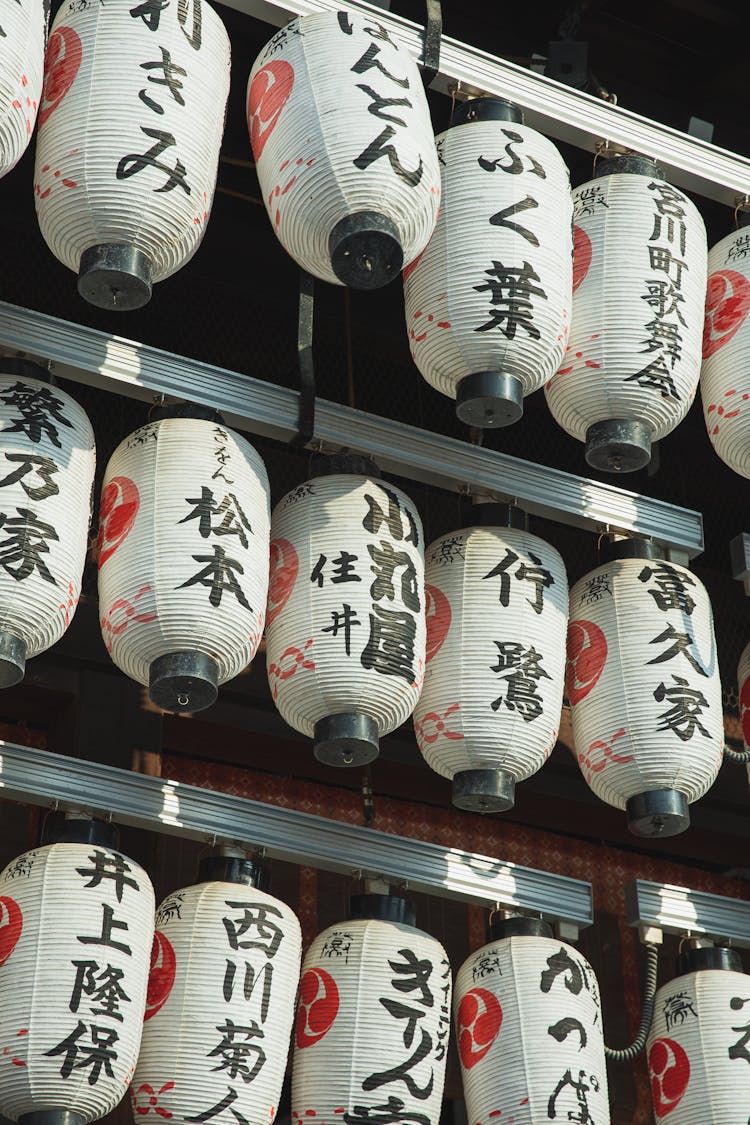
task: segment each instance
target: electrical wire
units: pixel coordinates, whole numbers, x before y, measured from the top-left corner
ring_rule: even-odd
[[[658,946],[646,943],[646,950],[647,963],[640,1024],[636,1037],[628,1047],[621,1049],[604,1048],[606,1058],[616,1062],[627,1062],[635,1058],[644,1048],[653,1018],[657,978],[658,956]]]
[[[724,756],[728,761],[739,764],[750,764],[750,750],[738,751],[733,750],[726,742],[724,745]]]

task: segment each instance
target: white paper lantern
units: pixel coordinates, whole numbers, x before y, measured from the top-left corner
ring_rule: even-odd
[[[705,227],[696,206],[680,191],[667,183],[654,160],[625,156],[600,162],[597,178],[573,191],[574,249],[572,326],[563,363],[546,388],[547,401],[554,418],[566,432],[586,443],[586,461],[595,468],[616,472],[630,472],[649,463],[651,443],[669,434],[687,413],[699,381],[707,257]]]
[[[269,681],[276,706],[288,725],[315,740],[315,756],[330,765],[362,765],[378,754],[378,736],[389,733],[408,719],[420,695],[424,669],[425,643],[423,532],[415,506],[400,489],[367,476],[336,472],[329,476],[318,476],[292,490],[277,504],[272,517],[271,572],[267,617],[266,648]],[[334,471],[340,461],[332,457]]]
[[[130,1093],[136,1122],[151,1111],[180,1120],[208,1119],[226,1110],[226,1117],[254,1125],[269,1125],[275,1118],[287,1061],[300,968],[301,938],[299,922],[289,907],[257,886],[262,873],[254,862],[227,857],[211,857],[201,863],[200,884],[172,893],[162,902],[156,916],[156,931],[142,1045]]]
[[[10,686],[23,678],[26,660],[48,649],[63,635],[73,617],[80,596],[82,576],[88,542],[91,496],[95,466],[94,434],[85,412],[67,393],[50,384],[45,371],[31,362],[0,358],[0,686]]]
[[[103,308],[128,311],[149,301],[152,285],[176,272],[198,250],[211,210],[229,86],[230,48],[224,25],[205,0],[164,4],[88,3],[66,0],[58,12],[51,31],[36,157],[35,198],[40,230],[52,253],[79,276],[78,290],[86,300]]]
[[[140,1044],[154,922],[154,893],[147,875],[137,864],[109,846],[110,826],[98,825],[90,843],[56,843],[29,851],[9,864],[0,876],[0,1037],[6,1056],[0,1069],[0,1113],[24,1124],[79,1125],[101,1118],[119,1103],[132,1077]]]
[[[500,937],[503,929],[492,927],[499,937],[468,958],[457,974],[454,998],[454,1014],[468,1120],[479,1125],[512,1120],[517,1125],[537,1125],[549,1121],[585,1121],[599,1125],[609,1125],[608,1089],[598,982],[590,965],[578,951],[563,942],[553,940],[551,928],[535,920],[510,919],[504,929],[510,936]]]
[[[328,1122],[342,1121],[346,1125],[374,1121],[385,1112],[416,1125],[439,1125],[450,1027],[451,969],[444,948],[432,937],[413,927],[413,908],[406,900],[377,895],[362,895],[352,899],[353,918],[325,930],[313,942],[304,958],[296,1023],[292,1079],[292,1119],[297,1122],[312,1119]]]
[[[403,263],[412,261],[425,247],[436,225],[440,199],[440,175],[428,107],[419,72],[410,54],[399,47],[375,17],[350,11],[329,11],[298,17],[276,33],[254,62],[247,88],[247,115],[255,163],[264,201],[276,234],[285,249],[306,270],[324,280],[364,289],[379,287],[397,277]]]
[[[46,16],[44,0],[5,0],[0,9],[0,178],[13,168],[24,153],[31,139],[41,97],[45,50]]]
[[[518,509],[487,504],[475,509],[481,524],[444,535],[426,548],[427,642],[424,687],[414,716],[417,742],[430,768],[453,781],[453,804],[478,812],[502,811],[513,806],[515,785],[542,767],[556,742],[563,696],[568,605],[568,584],[563,560],[555,549],[525,529],[525,515]]]
[[[750,478],[750,328],[746,315],[750,309],[750,230],[745,226],[722,239],[710,250],[708,258],[708,280],[703,340],[703,360],[700,383],[704,417],[710,441],[719,457],[733,470],[746,478]]]
[[[630,830],[641,836],[666,836],[682,832],[689,824],[688,805],[703,795],[715,781],[723,756],[723,722],[721,689],[711,608],[707,592],[697,577],[679,564],[656,559],[647,540],[628,540],[612,545],[611,559],[581,579],[571,591],[568,639],[567,693],[571,708],[576,753],[582,773],[595,794],[611,806],[627,810]]]
[[[103,638],[115,664],[133,679],[149,687],[152,701],[169,711],[196,711],[208,706],[216,699],[217,686],[235,676],[252,660],[260,640],[267,594],[270,516],[268,479],[261,457],[246,440],[225,426],[216,413],[192,406],[168,408],[163,418],[138,429],[120,444],[109,461],[103,481],[98,548],[100,613]]]
[[[522,124],[520,109],[499,98],[484,98],[464,103],[457,111],[451,128],[436,138],[442,177],[441,211],[435,233],[424,253],[404,270],[406,321],[412,355],[424,379],[443,394],[457,400],[457,415],[468,425],[492,428],[515,422],[523,412],[523,397],[542,387],[560,367],[567,341],[572,293],[572,208],[568,171],[556,148],[543,136]]]
[[[673,1125],[703,1125],[710,1122],[744,1125],[750,1108],[750,976],[743,973],[739,956],[726,948],[695,949],[682,959],[696,967],[662,986],[656,993],[654,1018],[647,1042],[648,1066],[655,1120]]]

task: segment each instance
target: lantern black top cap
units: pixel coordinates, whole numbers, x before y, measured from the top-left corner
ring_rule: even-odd
[[[662,552],[654,541],[645,537],[635,537],[612,540],[605,537],[600,542],[598,551],[600,563],[607,563],[619,559],[633,558],[638,559],[654,560],[662,558]]]
[[[326,454],[321,453],[312,455],[310,469],[311,477],[346,474],[371,477],[379,479],[381,475],[379,467],[372,459],[363,454],[345,449],[338,452]]]
[[[507,99],[487,96],[473,99],[462,103],[456,107],[451,125],[453,127],[476,121],[503,121],[519,124],[523,124],[523,114],[519,106]]]
[[[654,158],[631,153],[608,157],[600,156],[597,161],[595,171],[595,178],[613,174],[632,174],[665,179],[664,169]]]
[[[349,919],[373,919],[412,926],[416,926],[416,912],[414,904],[410,900],[400,896],[387,894],[358,894],[351,896],[349,915]]]
[[[738,208],[736,212],[736,223],[738,228],[740,229],[750,225],[750,205],[745,205]]]
[[[235,883],[256,888],[260,890],[266,890],[268,883],[268,872],[266,867],[256,859],[238,856],[218,855],[205,856],[198,863],[198,882],[222,882]]]
[[[54,814],[45,821],[42,833],[42,844],[73,843],[89,844],[109,849],[117,849],[119,841],[119,833],[117,827],[111,822],[85,817],[66,817],[60,814]]]
[[[679,974],[708,970],[717,970],[743,972],[742,962],[739,954],[731,949],[718,946],[703,946],[699,947],[682,949],[678,954],[677,963],[677,970]]]
[[[161,404],[153,407],[150,413],[150,421],[160,421],[170,419],[187,419],[204,420],[219,424],[225,424],[222,415],[214,409],[204,405],[190,402],[176,402],[178,403]]]
[[[473,504],[468,517],[467,526],[500,527],[515,528],[524,531],[528,530],[528,515],[522,508],[511,502],[490,501]]]
[[[35,361],[20,357],[1,357],[0,362],[0,375],[10,375],[21,378],[32,378],[45,383],[51,382],[51,374],[47,367]]]
[[[493,914],[490,919],[488,930],[490,940],[499,940],[516,936],[553,938],[553,931],[550,925],[540,918],[521,916],[504,917],[499,914]]]

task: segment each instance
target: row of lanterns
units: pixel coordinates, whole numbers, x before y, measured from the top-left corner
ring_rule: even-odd
[[[451,1020],[452,970],[442,944],[416,927],[413,904],[393,894],[353,895],[349,917],[318,935],[301,961],[300,923],[287,905],[266,892],[263,867],[229,848],[200,862],[197,884],[169,894],[154,914],[154,893],[146,871],[116,849],[113,826],[68,813],[54,841],[15,858],[0,875],[0,1113],[22,1125],[84,1125],[109,1113],[129,1088],[135,1122],[150,1114],[193,1122],[268,1122],[275,1120],[293,1031],[292,1118],[359,1123],[412,1121],[418,1125],[439,1125]],[[610,1123],[601,1005],[597,978],[585,958],[537,918],[494,917],[488,944],[470,956],[457,974],[453,1011],[468,1117],[481,1125],[499,1116],[527,1124],[555,1119]],[[735,1026],[748,984],[736,953],[710,946],[681,953],[678,978],[661,987],[647,1046],[655,1116],[677,1125],[700,1125],[709,1105],[713,1122],[736,1120],[731,1110],[750,1101],[745,1028]]]
[[[718,455],[740,474],[750,476],[747,442],[750,390],[738,376],[750,338],[750,242],[743,228],[718,243],[708,260],[703,220],[690,199],[667,182],[656,160],[627,155],[600,161],[596,177],[570,194],[568,171],[554,145],[523,123],[517,106],[498,98],[480,98],[460,106],[450,128],[435,139],[417,66],[375,19],[352,12],[323,12],[297,18],[275,34],[255,61],[248,83],[248,124],[261,189],[271,223],[282,245],[303,268],[326,281],[368,289],[391,281],[403,268],[407,330],[414,359],[425,380],[455,401],[461,420],[479,427],[503,426],[521,417],[524,397],[543,386],[555,421],[585,445],[588,464],[605,471],[630,471],[648,464],[652,444],[673,430],[691,406],[703,364],[703,401],[708,432]],[[92,5],[70,0],[59,9],[48,40],[44,91],[40,91],[44,25],[43,0],[23,5],[7,0],[1,10],[7,66],[3,104],[10,133],[8,171],[24,149],[40,104],[35,185],[40,231],[57,258],[77,273],[83,297],[102,307],[127,310],[147,302],[152,287],[190,259],[202,239],[212,204],[229,81],[229,42],[222,23],[207,3],[162,5]]]
[[[166,406],[118,445],[104,472],[97,549],[101,633],[113,661],[127,676],[148,687],[154,704],[171,712],[202,710],[215,700],[218,688],[252,662],[265,627],[268,679],[275,705],[289,726],[313,739],[317,758],[335,766],[361,766],[377,756],[379,740],[413,716],[418,744],[430,768],[452,781],[453,801],[461,808],[489,812],[512,807],[515,785],[541,768],[557,740],[564,688],[570,703],[579,764],[592,790],[609,805],[626,809],[631,829],[641,835],[668,835],[688,827],[688,804],[706,792],[717,776],[723,753],[722,699],[710,602],[701,582],[683,566],[661,559],[649,540],[628,539],[606,544],[602,564],[569,590],[563,560],[555,549],[526,529],[526,516],[513,505],[476,503],[470,524],[432,542],[425,551],[420,515],[403,490],[382,481],[372,461],[348,453],[316,457],[311,479],[291,489],[271,515],[266,467],[253,447],[206,407]],[[0,673],[4,686],[22,679],[26,658],[45,650],[64,633],[80,596],[94,471],[94,435],[84,411],[65,392],[39,379],[44,370],[24,360],[6,360],[0,379],[0,456],[4,458],[0,520]]]

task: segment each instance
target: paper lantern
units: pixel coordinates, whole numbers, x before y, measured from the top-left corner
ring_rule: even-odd
[[[301,939],[299,922],[289,907],[260,888],[264,873],[257,863],[234,856],[211,856],[200,863],[199,883],[168,895],[158,909],[142,1045],[130,1093],[136,1122],[152,1111],[167,1119],[207,1120],[224,1112],[234,1120],[267,1125],[275,1119],[288,1053],[300,969]]]
[[[605,562],[580,580],[571,591],[566,690],[571,708],[576,753],[582,773],[595,794],[609,805],[627,810],[629,828],[638,836],[667,836],[683,832],[689,823],[688,806],[711,787],[721,766],[723,751],[723,722],[721,689],[711,608],[707,592],[697,577],[679,564],[658,559],[652,542],[635,539],[609,545]]]
[[[742,651],[738,664],[738,683],[740,719],[742,727],[743,739],[745,750],[750,750],[750,643],[748,643]]]
[[[292,1120],[342,1121],[346,1123],[375,1121],[385,1112],[416,1125],[439,1125],[450,1027],[451,969],[444,948],[433,938],[414,927],[414,909],[409,901],[386,895],[353,896],[351,918],[322,932],[311,944],[303,963],[295,1030],[292,1079]]]
[[[424,687],[414,716],[417,742],[430,768],[452,780],[453,804],[478,812],[502,811],[513,806],[515,785],[542,767],[556,742],[563,695],[568,604],[568,584],[563,560],[555,549],[526,530],[526,515],[512,505],[488,504],[475,506],[473,518],[478,525],[447,534],[426,548],[427,645]]]
[[[744,477],[750,477],[750,327],[747,320],[750,301],[750,214],[742,211],[740,229],[727,236],[711,249],[708,259],[708,280],[703,340],[703,361],[700,378],[704,418],[710,440],[718,456],[733,470]]]
[[[79,276],[78,291],[87,301],[103,308],[126,311],[148,303],[153,285],[176,272],[198,250],[211,210],[229,86],[230,45],[223,24],[206,1],[190,3],[83,3],[66,0],[57,13],[49,40],[36,158],[35,199],[40,230],[52,253]]]
[[[339,766],[363,765],[377,756],[379,736],[390,732],[407,720],[419,698],[424,670],[425,642],[423,533],[419,515],[408,497],[393,485],[378,482],[371,461],[335,456],[319,461],[319,475],[289,492],[275,508],[272,519],[271,566],[266,635],[268,676],[275,704],[289,726],[314,739],[314,752],[320,761]]]
[[[99,594],[102,634],[114,663],[131,678],[147,686],[156,706],[172,711],[197,711],[214,703],[218,685],[236,676],[252,659],[260,642],[267,592],[270,515],[268,479],[261,458],[247,441],[224,425],[218,413],[192,405],[166,408],[158,420],[141,427],[120,444],[110,459],[103,481],[98,544]]]
[[[0,877],[0,1037],[6,1057],[0,1070],[0,1113],[25,1125],[83,1125],[109,1114],[126,1092],[138,1055],[147,989],[149,956],[154,930],[154,893],[146,872],[112,846],[115,833],[111,825],[76,819],[66,821],[61,842],[33,849],[9,863]]]
[[[536,919],[514,918],[492,924],[493,940],[468,958],[457,974],[454,999],[454,1016],[468,1120],[479,1125],[508,1120],[524,1125],[545,1121],[581,1121],[609,1125],[608,1091],[598,982],[590,965],[576,949],[552,937],[552,928]]]
[[[599,162],[596,178],[573,191],[574,245],[572,326],[563,363],[545,389],[551,414],[566,432],[586,443],[586,462],[596,469],[627,473],[649,464],[651,443],[669,434],[680,422],[690,407],[699,380],[707,252],[704,223],[696,207],[683,193],[666,182],[658,163],[646,158],[625,156]]]
[[[49,374],[36,364],[22,360],[4,358],[0,360],[0,582],[0,687],[10,686],[23,678],[26,660],[48,649],[63,635],[73,617],[79,599],[88,539],[91,494],[95,467],[94,434],[85,412],[67,393],[49,383]]]
[[[750,977],[743,973],[739,955],[728,949],[708,947],[693,949],[680,955],[680,975],[656,992],[654,1018],[647,1042],[647,1057],[655,1120],[673,1125],[703,1125],[707,1122],[743,1122],[750,1108]]]
[[[523,397],[542,387],[560,367],[567,340],[572,293],[571,197],[568,171],[553,143],[523,123],[519,108],[499,98],[483,98],[465,103],[456,110],[452,127],[437,138],[442,180],[441,211],[436,230],[424,253],[404,270],[406,321],[412,355],[425,381],[455,401],[458,417],[468,425],[492,428],[515,422],[523,412]]]
[[[42,88],[46,26],[45,0],[26,0],[22,3],[5,0],[0,15],[0,178],[9,172],[25,152],[34,129]]]
[[[421,253],[435,228],[440,201],[440,173],[426,98],[417,66],[408,52],[399,48],[388,30],[372,16],[351,11],[329,11],[297,17],[275,34],[254,62],[247,88],[247,115],[254,158],[264,201],[276,234],[285,249],[307,271],[324,280],[363,289],[377,288],[397,277],[402,265]]]

